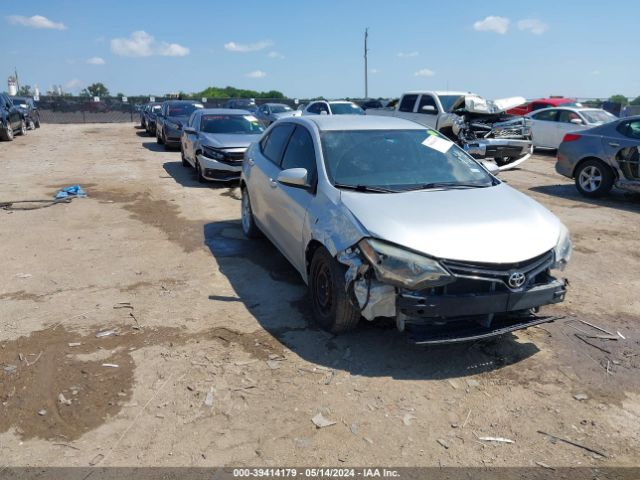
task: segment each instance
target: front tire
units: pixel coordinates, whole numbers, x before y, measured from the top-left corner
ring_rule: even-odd
[[[352,293],[345,288],[345,275],[346,267],[333,258],[324,247],[319,247],[314,253],[311,264],[308,284],[314,319],[322,328],[333,333],[340,333],[352,330],[357,326],[360,318],[360,310],[356,305]]]
[[[14,137],[13,131],[10,124],[7,124],[6,128],[4,129],[0,129],[0,139],[4,141],[11,141],[15,138]]]
[[[196,159],[195,165],[196,169],[196,173],[197,181],[200,183],[206,183],[207,180],[205,178],[202,173],[202,169],[199,161]]]
[[[609,193],[613,186],[614,180],[614,174],[610,167],[599,160],[591,159],[580,164],[575,173],[575,184],[578,191],[584,196],[591,198],[596,198],[601,197]]]
[[[27,125],[24,119],[21,122],[20,128],[17,133],[19,135],[25,136],[27,133]]]
[[[246,187],[242,188],[241,207],[241,223],[243,232],[247,238],[258,238],[262,236],[262,233],[256,224],[252,209],[249,195]]]
[[[156,138],[157,144],[161,144],[160,145],[164,144],[164,140],[162,139],[160,134],[156,130]]]
[[[181,146],[181,156],[182,166],[185,167],[185,168],[189,166],[189,164],[185,156],[184,151]]]

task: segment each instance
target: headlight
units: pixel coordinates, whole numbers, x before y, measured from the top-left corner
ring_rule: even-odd
[[[441,286],[452,282],[456,279],[435,260],[371,238],[362,240],[357,244],[364,255],[373,267],[379,280],[397,286],[413,290]]]
[[[552,269],[564,270],[571,257],[572,249],[572,244],[569,231],[563,224],[556,247],[554,249],[554,262],[552,266]]]
[[[224,153],[218,150],[211,147],[203,146],[203,151],[204,155],[210,158],[218,160],[223,160],[225,157]]]

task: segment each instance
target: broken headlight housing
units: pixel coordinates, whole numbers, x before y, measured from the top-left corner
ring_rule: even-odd
[[[552,266],[552,269],[564,270],[571,257],[572,249],[572,244],[569,231],[563,224],[561,230],[556,247],[554,249],[554,262]]]
[[[445,285],[456,280],[448,271],[435,260],[399,247],[375,239],[365,238],[358,243],[359,248],[374,269],[379,281],[411,290],[417,290]]]

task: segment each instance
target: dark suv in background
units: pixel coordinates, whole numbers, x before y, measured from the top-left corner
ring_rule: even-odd
[[[239,109],[248,111],[252,113],[256,111],[257,107],[255,100],[251,98],[249,99],[243,98],[238,99],[230,99],[225,102],[224,108],[235,109]]]
[[[31,129],[40,128],[40,118],[38,108],[33,99],[29,97],[19,97],[11,97],[13,104],[22,111],[28,128]]]
[[[0,93],[0,140],[10,141],[13,140],[15,134],[22,135],[26,135],[27,126],[23,112],[17,107],[13,103],[10,97],[4,93]]]
[[[191,114],[198,108],[204,108],[200,102],[196,102],[192,100],[170,100],[162,103],[162,107],[156,116],[156,139],[158,144],[163,144],[166,149],[170,147],[179,148],[181,144],[181,139],[183,126],[186,125]]]

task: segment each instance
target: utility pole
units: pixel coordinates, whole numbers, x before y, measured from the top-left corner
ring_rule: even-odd
[[[365,98],[368,98],[368,48],[367,44],[368,40],[368,26],[365,30],[364,41],[364,71],[365,77],[364,75],[365,85]]]

